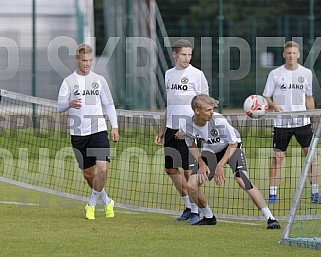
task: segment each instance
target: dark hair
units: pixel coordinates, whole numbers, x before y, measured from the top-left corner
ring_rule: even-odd
[[[174,52],[178,52],[182,49],[180,48],[193,48],[192,43],[189,41],[184,39],[180,39],[176,41],[173,46],[173,50]]]

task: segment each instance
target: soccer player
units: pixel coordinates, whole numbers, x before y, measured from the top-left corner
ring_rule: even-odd
[[[295,42],[289,41],[284,44],[283,58],[285,59],[285,64],[271,71],[267,79],[263,95],[267,100],[270,108],[277,112],[282,112],[301,111],[315,109],[314,99],[312,93],[312,71],[300,65],[297,61],[300,56],[299,45]],[[291,118],[283,117],[274,120],[273,139],[273,148],[274,150],[272,164],[270,170],[270,188],[269,203],[274,204],[277,200],[277,191],[280,181],[281,165],[284,158],[286,150],[291,139],[294,135],[302,148],[305,155],[307,155],[309,146],[313,135],[312,127],[309,118]],[[311,185],[311,199],[313,203],[321,203],[321,199],[318,190],[318,173],[316,163],[316,155],[310,170],[309,177]],[[315,122],[317,121],[315,116]]]
[[[192,66],[190,63],[192,56],[192,44],[189,40],[180,39],[173,44],[173,56],[176,66],[166,71],[165,78],[167,97],[167,107],[164,121],[155,139],[156,145],[161,145],[164,137],[165,165],[166,172],[169,176],[185,204],[185,209],[181,216],[176,220],[180,221],[190,219],[189,222],[194,223],[199,220],[198,206],[194,203],[191,203],[188,194],[186,184],[191,173],[190,165],[194,165],[195,160],[189,160],[189,154],[188,149],[179,129],[181,125],[192,112],[190,105],[191,99],[198,94],[209,94],[208,83],[202,71]],[[180,166],[183,170],[183,176],[179,169]]]
[[[197,203],[203,214],[203,219],[192,225],[215,225],[217,221],[209,205],[201,186],[207,181],[214,179],[217,185],[221,186],[225,183],[224,167],[227,163],[229,165],[239,186],[248,193],[254,203],[261,211],[267,220],[267,229],[280,229],[280,225],[273,216],[262,195],[256,186],[252,184],[248,176],[248,171],[245,154],[242,149],[242,144],[239,132],[229,124],[224,116],[213,111],[217,101],[204,93],[193,97],[191,104],[194,113],[186,124],[186,127],[181,128],[190,151],[197,161],[198,165],[194,166],[192,173],[187,184],[189,193],[191,200]],[[197,140],[204,141],[203,149],[201,152],[194,141]]]
[[[117,118],[112,96],[107,83],[103,77],[91,71],[93,60],[93,50],[88,44],[82,44],[77,47],[76,56],[77,70],[63,80],[59,93],[57,111],[62,112],[69,111],[69,123],[72,147],[79,166],[83,170],[83,175],[92,190],[90,199],[85,208],[87,220],[95,220],[95,207],[100,197],[105,207],[105,217],[114,217],[114,201],[109,197],[105,191],[105,186],[107,177],[110,145],[107,130],[107,125],[103,113],[104,108],[112,125],[111,134],[112,141],[117,142],[119,139]]]

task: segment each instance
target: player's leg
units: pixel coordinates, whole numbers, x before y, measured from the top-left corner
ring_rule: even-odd
[[[188,188],[191,201],[193,201],[200,209],[203,215],[204,216],[202,220],[198,220],[194,222],[191,220],[190,224],[195,225],[215,225],[216,223],[216,218],[208,204],[208,202],[204,193],[197,179],[198,174],[195,174],[190,176],[188,183]]]
[[[188,161],[185,160],[185,167],[183,167],[184,159],[183,160],[184,154],[188,157],[188,149],[184,140],[179,140],[175,138],[176,131],[178,130],[174,130],[167,128],[164,139],[165,166],[166,173],[170,178],[172,180],[173,184],[180,195],[183,202],[184,202],[185,208],[181,216],[177,220],[179,221],[184,220],[188,220],[191,215],[191,205],[188,194],[187,187],[187,182],[186,177],[188,177],[188,174],[184,175],[179,171],[179,167],[181,167],[185,170],[189,169]]]
[[[256,186],[252,184],[245,174],[244,172],[244,176],[243,178],[239,177],[235,178],[240,187],[247,192],[253,202],[266,218],[268,226],[266,227],[269,229],[280,229],[281,227],[271,212],[266,202],[261,193]],[[250,189],[246,189],[249,187],[245,185],[250,185],[253,187]],[[244,182],[244,178],[245,176],[247,179],[246,178]]]
[[[309,171],[309,178],[311,186],[311,199],[312,203],[321,203],[321,197],[320,197],[318,188],[319,188],[318,176],[317,161],[317,155],[314,155],[311,167]],[[308,152],[309,148],[313,135],[311,124],[309,124],[309,125],[301,127],[296,128],[295,131],[295,136],[299,144],[300,144],[305,155],[306,156]]]
[[[187,186],[187,182],[184,175],[180,172],[178,168],[166,168],[166,172],[168,176],[169,176],[173,183],[173,184],[181,197],[182,201],[184,202],[185,208],[185,209],[182,214],[179,218],[177,218],[178,221],[187,220],[190,218],[191,214],[191,203],[188,194]]]
[[[94,164],[95,166],[95,161],[92,157],[88,159],[86,151],[90,140],[90,136],[71,136],[71,143],[73,147],[73,151],[76,159],[78,163],[80,169],[82,169],[83,175],[87,182],[90,187],[92,188],[95,175],[95,171]],[[95,218],[95,208],[94,206],[90,206],[89,203],[85,206],[86,216],[86,218],[92,220],[96,219]]]
[[[88,153],[90,156],[94,156],[95,160],[96,168],[96,174],[93,181],[93,185],[92,192],[96,193],[101,199],[103,203],[105,211],[105,217],[114,217],[114,213],[113,209],[114,205],[114,201],[110,198],[105,191],[106,182],[107,180],[108,168],[110,160],[110,146],[107,131],[103,131],[98,133],[91,135],[90,148],[88,149]],[[97,200],[98,199],[94,198],[92,204],[97,204]],[[91,200],[90,198],[89,204],[91,204]]]
[[[93,188],[93,182],[94,176],[95,178],[96,170],[94,166],[87,169],[83,170],[83,175],[91,189]],[[111,200],[108,195],[105,191],[104,187],[103,190],[102,189],[100,197],[104,206],[106,206]]]
[[[190,196],[191,202],[195,203],[200,209],[203,215],[203,219],[196,222],[189,222],[193,225],[215,225],[217,221],[216,222],[216,218],[208,204],[206,197],[201,187],[202,185],[198,179],[198,165],[195,165],[192,171],[192,174],[189,179],[187,185],[188,191]],[[210,152],[204,151],[202,153],[202,157],[205,162],[210,167],[211,173],[209,176],[210,181],[214,176],[215,167],[217,163],[215,154]]]
[[[272,159],[272,163],[270,168],[269,179],[270,190],[269,197],[269,202],[272,204],[276,203],[277,195],[277,190],[280,183],[281,177],[281,167],[283,160],[285,157],[285,152],[277,150],[274,150]]]
[[[261,193],[256,186],[252,184],[247,173],[247,167],[245,154],[241,148],[241,143],[230,158],[229,162],[229,166],[230,166],[234,174],[236,180],[240,187],[248,193],[251,199],[257,207],[263,214],[267,220],[268,226],[267,228],[270,229],[280,228],[280,226],[272,214],[265,201]]]
[[[290,141],[292,136],[292,132],[291,129],[285,128],[274,128],[273,131],[273,152],[272,163],[270,169],[269,180],[270,190],[269,199],[269,203],[272,204],[276,203],[277,197],[277,190],[280,183],[281,175],[281,166],[283,161],[285,157],[285,152]]]
[[[93,180],[95,176],[96,171],[94,166],[88,168],[83,170],[83,176],[87,182],[87,183],[90,187],[91,189],[93,186]]]

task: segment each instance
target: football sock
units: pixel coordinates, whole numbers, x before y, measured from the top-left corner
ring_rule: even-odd
[[[109,197],[105,191],[105,190],[104,188],[101,192],[100,197],[102,201],[104,206],[110,202],[110,198]]]
[[[196,203],[191,203],[191,212],[194,213],[198,213],[199,211],[198,212],[198,207]]]
[[[189,198],[188,194],[187,196],[183,196],[181,197],[184,202],[186,208],[192,209],[191,208],[191,203],[189,199]]]
[[[314,194],[318,193],[318,189],[319,185],[317,184],[312,184],[311,187],[311,193]]]
[[[277,195],[277,186],[270,186],[270,195]]]
[[[88,203],[90,206],[96,206],[98,200],[100,196],[101,192],[98,192],[93,189],[92,190],[91,196]]]
[[[201,208],[201,210],[203,214],[206,218],[212,218],[214,214],[213,213],[211,209],[207,203],[207,206],[205,208]]]
[[[270,219],[275,220],[275,219],[270,210],[268,207],[263,207],[261,210],[261,211],[267,220],[270,218]]]

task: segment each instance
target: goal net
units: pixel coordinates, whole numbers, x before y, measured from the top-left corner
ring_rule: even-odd
[[[304,188],[308,180],[308,176],[310,168],[313,163],[315,156],[320,155],[320,150],[318,147],[320,139],[321,131],[320,117],[319,117],[309,149],[308,153],[305,160],[297,187],[293,197],[291,206],[282,235],[281,241],[278,243],[285,245],[304,247],[308,248],[321,249],[321,204],[315,204],[311,203],[311,194]]]
[[[38,98],[15,93],[0,89],[0,182],[13,184],[43,192],[85,201],[90,194],[90,190],[79,169],[72,151],[67,123],[67,114],[58,114],[56,110],[56,101]],[[163,148],[154,144],[154,140],[164,112],[143,112],[123,110],[117,110],[119,125],[120,141],[116,143],[111,142],[111,158],[106,187],[106,191],[115,201],[118,207],[162,213],[179,214],[184,207],[179,195],[164,170],[164,155]],[[280,115],[303,117],[320,114],[320,110],[306,112],[276,114],[270,113],[260,120],[253,120],[241,113],[225,115],[230,122],[241,133],[243,146],[245,150],[249,169],[249,175],[253,183],[259,188],[266,200],[269,195],[269,171],[272,154],[272,121]],[[227,181],[224,186],[218,188],[213,181],[205,185],[205,193],[214,212],[218,217],[238,219],[264,220],[264,218],[245,192],[239,188],[228,165],[225,171]],[[293,139],[290,143],[281,173],[282,177],[278,192],[278,200],[276,204],[269,206],[273,213],[278,219],[286,219],[293,195],[298,184],[305,158],[297,142]],[[309,203],[309,182],[303,184],[303,192],[306,192],[308,204],[298,206],[299,213],[310,212],[310,217],[317,217],[317,206]]]

